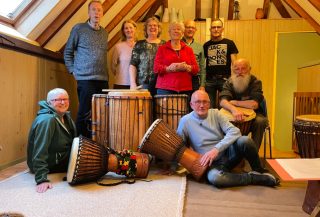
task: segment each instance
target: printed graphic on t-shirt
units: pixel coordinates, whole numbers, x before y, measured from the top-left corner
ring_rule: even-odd
[[[208,48],[208,66],[222,65],[226,65],[227,63],[227,44],[217,44],[213,45],[210,45]]]

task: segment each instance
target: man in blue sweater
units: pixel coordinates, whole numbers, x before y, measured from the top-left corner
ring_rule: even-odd
[[[194,111],[182,117],[178,127],[177,132],[183,139],[187,143],[197,152],[203,155],[200,161],[203,166],[209,165],[209,169],[207,173],[207,180],[213,185],[217,187],[228,187],[250,185],[254,185],[275,186],[279,185],[279,180],[265,170],[261,165],[255,144],[252,139],[246,136],[241,136],[240,130],[233,125],[216,109],[210,109],[210,100],[208,95],[205,91],[199,90],[192,94],[190,105]],[[246,173],[234,173],[230,172],[243,158],[247,159],[253,171]]]
[[[88,121],[90,117],[92,94],[102,93],[102,89],[108,88],[107,56],[107,42],[108,34],[104,28],[100,26],[100,20],[103,15],[103,10],[101,2],[96,0],[94,0],[89,3],[88,10],[89,18],[88,22],[75,25],[72,30],[66,45],[64,52],[64,56],[65,64],[69,72],[72,73],[77,81],[77,89],[79,102],[79,106],[76,123],[77,130],[79,134],[89,138],[91,138],[91,134],[88,129]]]

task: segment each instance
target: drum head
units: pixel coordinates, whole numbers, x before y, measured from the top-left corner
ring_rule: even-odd
[[[313,115],[309,114],[311,115],[301,115],[296,117],[297,120],[305,121],[310,122],[320,122],[320,115]]]
[[[108,98],[120,98],[124,97],[131,98],[145,98],[150,99],[152,98],[150,92],[146,91],[134,91],[126,90],[128,91],[123,91],[119,92],[115,91],[111,92],[108,93]]]
[[[140,153],[143,148],[144,143],[145,143],[152,133],[157,126],[162,120],[163,119],[158,119],[154,121],[145,134],[141,141],[140,145],[138,147],[138,151],[139,149]]]
[[[79,147],[79,137],[75,137],[77,138],[74,138],[72,145],[68,167],[67,175],[67,179],[68,183],[71,183],[73,179],[74,174],[77,162],[77,159]]]
[[[252,109],[250,109],[239,107],[236,108],[238,109],[244,113],[245,117],[244,122],[249,121],[255,118],[256,116],[256,114],[254,110]],[[218,111],[220,112],[225,116],[226,116],[229,121],[234,121],[234,118],[232,114],[227,110],[223,108],[222,108]]]

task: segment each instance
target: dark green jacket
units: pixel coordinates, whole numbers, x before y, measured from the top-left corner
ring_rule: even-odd
[[[35,180],[37,184],[44,182],[48,182],[47,174],[53,169],[58,166],[61,161],[65,162],[66,158],[69,158],[72,143],[73,139],[76,135],[76,130],[74,122],[71,118],[69,113],[64,114],[64,125],[60,120],[58,115],[54,109],[48,105],[47,101],[39,101],[40,108],[34,121],[32,125],[29,133],[27,153],[27,163],[29,168],[31,172],[35,173]]]

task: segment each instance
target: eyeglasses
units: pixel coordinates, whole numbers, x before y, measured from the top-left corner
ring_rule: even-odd
[[[211,29],[216,29],[214,28],[218,29],[221,29],[223,27],[221,26],[211,26]]]
[[[185,26],[186,29],[196,29],[196,27],[190,26]]]
[[[196,106],[205,105],[203,106],[208,106],[210,103],[211,102],[206,100],[202,101],[199,100],[192,103],[195,104]]]
[[[64,98],[60,99],[55,99],[49,100],[55,102],[61,102],[59,103],[65,102],[69,102],[69,99],[67,98]]]

